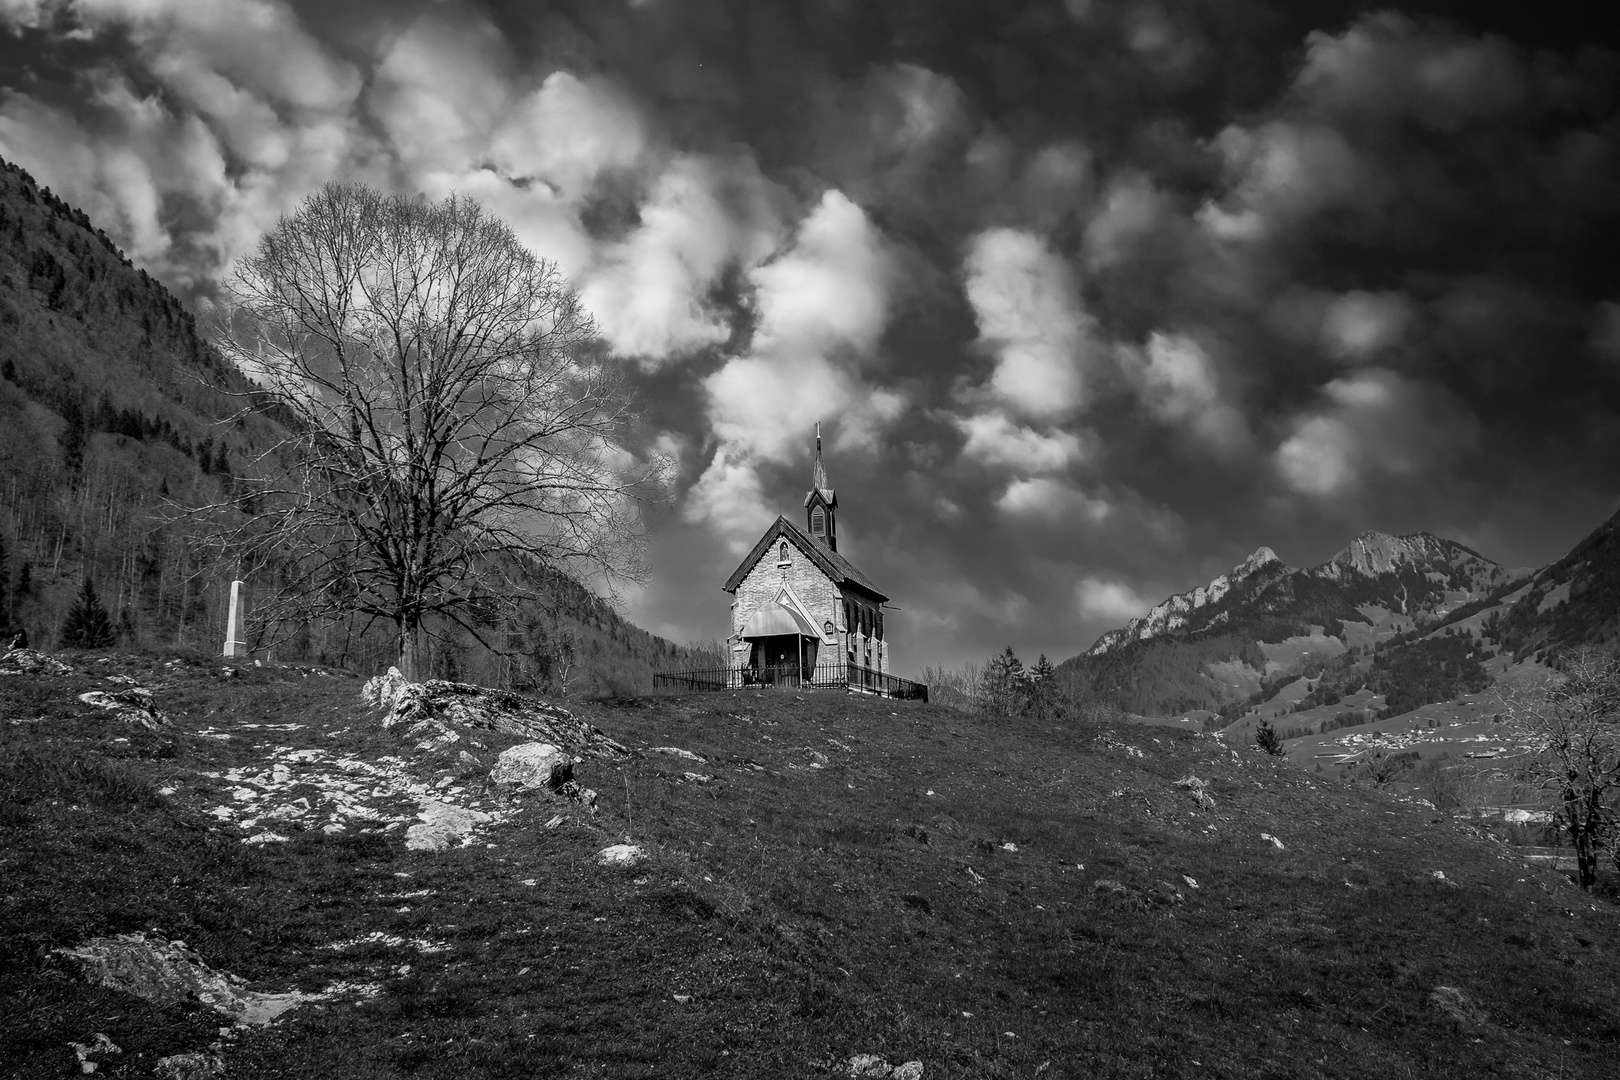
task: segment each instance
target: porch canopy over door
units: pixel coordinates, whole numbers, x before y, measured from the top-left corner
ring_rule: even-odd
[[[819,639],[820,633],[795,612],[779,604],[770,604],[762,607],[750,616],[743,629],[742,638],[746,640],[754,640],[785,635],[795,635]]]

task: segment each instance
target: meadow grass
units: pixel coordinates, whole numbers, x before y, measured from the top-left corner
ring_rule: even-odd
[[[162,1008],[87,984],[49,950],[103,934],[144,931],[182,940],[261,991],[364,985],[376,990],[303,1005],[267,1028],[233,1033],[222,1049],[231,1077],[811,1076],[837,1074],[857,1052],[924,1062],[927,1077],[1300,1077],[1605,1075],[1620,1053],[1620,913],[1429,809],[1323,780],[1296,766],[1178,730],[985,720],[939,707],[826,691],[765,690],[604,701],[579,711],[629,747],[678,746],[706,760],[652,754],[579,764],[579,779],[600,794],[596,814],[542,796],[515,800],[514,817],[468,847],[437,853],[408,852],[395,832],[288,831],[288,842],[243,846],[239,830],[208,815],[231,785],[206,774],[263,761],[276,747],[307,747],[369,760],[398,754],[426,781],[448,776],[474,790],[508,738],[481,731],[462,743],[481,763],[418,751],[360,707],[356,680],[295,667],[249,668],[222,679],[217,663],[125,655],[68,677],[6,677],[0,691],[0,1076],[49,1076],[77,1067],[67,1045],[103,1030],[126,1052],[102,1060],[101,1076],[151,1076],[155,1059],[219,1041],[220,1018],[193,1004]],[[74,698],[116,672],[141,679],[173,723],[155,732],[119,723]],[[631,870],[596,866],[595,851],[628,838],[651,856]],[[1460,988],[1485,1020],[1456,1020],[1432,1002],[1440,986]],[[1213,812],[1173,783],[1190,772],[1208,782]]]

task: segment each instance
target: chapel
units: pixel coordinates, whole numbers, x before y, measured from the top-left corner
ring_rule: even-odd
[[[785,672],[798,679],[824,678],[832,669],[860,669],[885,675],[889,670],[889,654],[884,631],[884,605],[888,597],[838,550],[838,500],[825,471],[818,423],[811,489],[804,499],[804,528],[779,515],[723,586],[732,595],[730,644],[734,666],[755,673],[761,681],[779,681]]]

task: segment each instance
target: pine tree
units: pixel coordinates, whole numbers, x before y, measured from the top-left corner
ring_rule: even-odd
[[[985,667],[981,681],[980,696],[984,708],[993,715],[1006,716],[1020,715],[1024,710],[1029,684],[1029,677],[1022,663],[1016,656],[1009,645],[1002,654],[993,657]]]
[[[1284,753],[1283,741],[1269,721],[1261,721],[1256,733],[1255,740],[1257,746],[1269,755],[1280,756]]]
[[[97,649],[111,647],[115,640],[111,618],[96,594],[92,580],[87,577],[83,582],[79,595],[66,617],[61,634],[61,645],[66,648]]]
[[[1028,672],[1028,694],[1031,709],[1037,719],[1044,720],[1050,719],[1057,710],[1057,687],[1055,679],[1055,668],[1044,654],[1040,654],[1037,662]]]

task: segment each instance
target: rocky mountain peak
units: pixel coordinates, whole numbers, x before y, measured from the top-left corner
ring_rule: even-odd
[[[1347,572],[1373,577],[1394,571],[1399,565],[1450,562],[1456,555],[1468,553],[1461,546],[1424,532],[1420,532],[1399,536],[1369,530],[1360,534],[1345,548],[1334,555],[1320,568],[1324,576],[1336,578]]]
[[[1228,576],[1233,580],[1241,580],[1251,575],[1256,571],[1272,563],[1280,563],[1281,560],[1269,546],[1262,546],[1232,570]]]
[[[1144,640],[1187,627],[1192,613],[1219,601],[1227,595],[1233,586],[1272,566],[1288,569],[1271,548],[1262,546],[1230,571],[1217,577],[1206,585],[1173,596],[1150,609],[1146,615],[1132,620],[1123,627],[1106,633],[1095,642],[1086,655],[1099,655],[1132,640]]]

